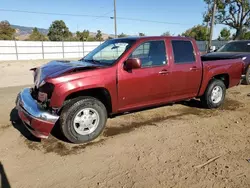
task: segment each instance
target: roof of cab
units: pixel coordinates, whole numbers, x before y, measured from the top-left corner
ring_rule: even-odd
[[[112,40],[121,39],[136,40],[142,40],[144,39],[149,40],[164,39],[168,38],[173,39],[186,39],[193,40],[192,38],[179,36],[128,36],[130,37],[125,37],[112,39]]]

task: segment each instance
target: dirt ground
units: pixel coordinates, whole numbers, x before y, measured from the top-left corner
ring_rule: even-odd
[[[3,87],[18,86],[28,84],[33,84],[33,78],[32,71],[28,71],[32,68],[39,66],[48,62],[52,60],[21,60],[19,61],[0,61],[0,88]],[[75,59],[70,59],[73,60],[77,60]]]
[[[197,101],[193,101],[162,107],[109,119],[104,134],[92,143],[80,145],[75,145],[62,141],[56,128],[47,140],[38,140],[31,136],[18,119],[14,106],[15,97],[20,90],[31,82],[17,80],[16,84],[23,86],[5,87],[7,82],[1,83],[9,79],[3,77],[1,72],[0,105],[0,175],[2,179],[2,186],[6,188],[8,184],[12,187],[112,187],[212,187],[220,188],[227,187],[250,188],[250,163],[246,160],[250,158],[250,97],[246,95],[250,94],[250,87],[241,85],[227,91],[226,102],[220,109],[212,110],[202,109]],[[219,155],[219,158],[203,167],[198,166]],[[14,74],[5,72],[6,77],[15,78]]]

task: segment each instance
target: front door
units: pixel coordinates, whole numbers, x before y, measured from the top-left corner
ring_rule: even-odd
[[[141,43],[131,54],[128,58],[139,58],[141,62],[142,67],[138,69],[134,69],[129,72],[123,69],[118,70],[118,93],[119,111],[122,111],[134,109],[144,106],[155,104],[167,99],[169,95],[169,64],[167,63],[166,52],[166,46],[164,40],[155,40]]]

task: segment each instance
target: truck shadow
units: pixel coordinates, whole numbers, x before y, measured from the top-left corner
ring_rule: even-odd
[[[73,154],[77,154],[81,152],[86,148],[93,145],[99,145],[101,144],[110,137],[114,137],[121,134],[126,134],[135,130],[141,127],[148,126],[158,127],[157,123],[167,120],[185,120],[188,118],[190,118],[189,115],[193,116],[197,116],[200,118],[205,118],[209,117],[218,116],[223,111],[233,111],[245,106],[244,104],[238,101],[227,98],[224,104],[220,108],[216,109],[203,109],[203,108],[199,100],[194,100],[185,101],[180,103],[176,103],[177,105],[181,105],[184,107],[179,108],[172,114],[167,115],[164,113],[159,113],[154,116],[148,116],[147,118],[143,118],[139,115],[140,116],[134,116],[132,121],[123,123],[118,120],[118,124],[114,126],[114,125],[108,123],[102,134],[99,139],[91,142],[75,146],[76,145],[66,144],[70,142],[62,135],[58,122],[54,127],[49,138],[43,140],[39,140],[36,138],[27,130],[18,117],[17,112],[14,108],[10,114],[10,118],[13,125],[21,134],[27,138],[25,142],[30,149],[35,150],[39,150],[45,153],[55,153],[61,156],[69,155]],[[172,105],[173,104],[164,105],[141,110],[139,111],[145,111],[156,108]]]
[[[63,134],[60,128],[59,122],[57,121],[53,128],[51,132],[51,135],[58,139],[59,140],[63,141],[64,142],[71,143]]]
[[[201,101],[196,99],[192,99],[188,101],[184,101],[177,103],[185,106],[201,109],[205,109],[204,108],[202,105]]]
[[[42,140],[40,139],[39,139],[32,135],[29,131],[24,125],[20,119],[18,115],[17,109],[13,108],[10,113],[10,120],[14,128],[16,129],[27,139],[34,142],[39,142]]]
[[[37,138],[36,137],[32,135],[19,118],[17,110],[14,108],[13,108],[10,114],[10,120],[14,128],[18,130],[27,140],[34,142],[41,142],[41,139]],[[57,139],[64,142],[69,143],[71,142],[67,140],[67,139],[63,134],[60,128],[60,126],[58,122],[57,122],[53,128],[51,132],[51,135]],[[198,100],[192,99],[192,100],[175,103],[176,104],[180,104],[185,106],[192,107],[199,109],[201,109],[203,108],[200,101]],[[139,110],[132,111],[131,113],[137,113],[135,112],[145,111],[153,109],[155,109],[166,106],[171,106],[175,104],[173,103],[169,103],[171,104],[167,104],[151,107],[150,107]],[[119,134],[119,132],[123,133],[128,131],[128,132],[132,131],[130,129],[130,127],[126,127],[130,130],[120,130],[120,128],[117,129],[115,134],[113,133],[111,134],[112,136],[118,134]],[[109,128],[105,128],[107,129],[104,132],[104,136],[110,136],[109,132],[113,132],[114,131],[110,131]],[[157,120],[153,120],[152,122],[156,121],[160,121],[164,120],[161,118],[157,118]],[[143,124],[147,124],[147,120],[146,122],[142,123]],[[135,128],[136,126],[140,127],[141,126],[136,124]]]
[[[11,188],[10,184],[7,177],[3,166],[1,162],[0,163],[0,188]]]
[[[164,113],[159,113],[154,116],[149,116],[146,118],[142,118],[139,113],[139,116],[134,116],[132,121],[121,123],[118,119],[118,124],[113,125],[108,123],[101,136],[97,139],[93,141],[87,143],[76,145],[64,143],[69,142],[62,134],[58,123],[55,125],[51,133],[53,135],[46,139],[42,140],[38,142],[25,127],[22,123],[18,117],[17,112],[14,108],[10,114],[10,118],[14,127],[19,130],[21,134],[27,138],[24,142],[30,150],[38,150],[46,154],[49,153],[54,153],[60,156],[73,155],[78,154],[82,152],[88,147],[95,145],[101,145],[108,139],[116,136],[122,134],[126,134],[135,130],[141,127],[150,126],[157,127],[158,123],[162,122],[166,120],[185,120],[189,118],[189,115],[193,116],[197,116],[201,118],[211,117],[220,115],[221,111],[233,111],[245,105],[238,101],[227,98],[222,106],[218,109],[211,110],[207,109],[203,109],[199,100],[192,100],[186,101],[179,103],[175,103],[178,105],[182,105],[183,107],[176,109],[174,113],[168,115]],[[148,108],[148,110],[156,108],[160,108],[161,106],[156,107]],[[140,111],[147,111],[147,109],[144,109]],[[164,106],[168,106],[172,104],[167,105],[161,105]]]

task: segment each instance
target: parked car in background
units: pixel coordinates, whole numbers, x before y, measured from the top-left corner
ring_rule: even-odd
[[[106,41],[99,46],[82,59],[78,61],[53,61],[41,67],[34,68],[34,87],[23,89],[18,95],[16,103],[18,114],[28,129],[36,136],[42,138],[47,138],[56,122],[59,122],[62,132],[68,140],[74,143],[81,143],[93,140],[102,133],[108,117],[112,117],[124,113],[179,101],[195,98],[200,98],[204,107],[209,108],[218,108],[224,101],[226,93],[226,89],[238,85],[240,81],[243,68],[243,63],[242,59],[202,60],[196,43],[193,39],[181,37],[165,37],[137,37],[113,39]]]
[[[202,56],[202,59],[205,60],[214,60],[231,59],[235,59],[239,58],[243,60],[244,62],[244,70],[242,74],[242,78],[244,83],[248,85],[250,84],[250,40],[242,40],[240,41],[233,41],[229,42],[220,48],[214,51],[215,52],[208,53]]]

